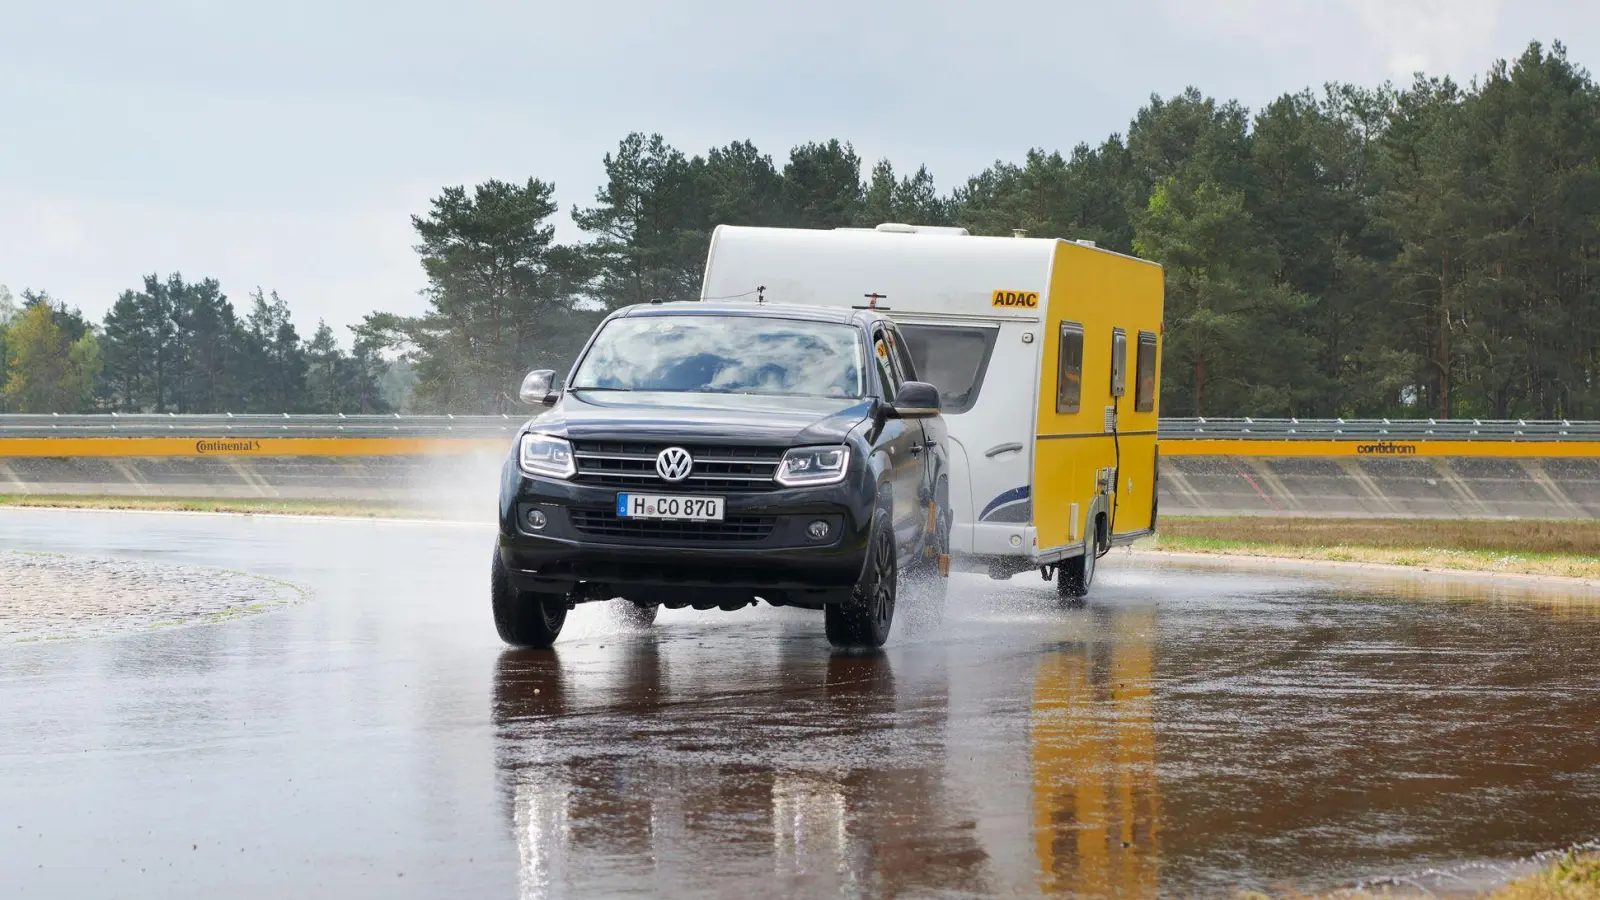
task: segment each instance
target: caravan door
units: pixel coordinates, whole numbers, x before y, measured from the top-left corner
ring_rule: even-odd
[[[1032,323],[968,317],[960,319],[894,314],[921,379],[939,387],[948,438],[952,477],[951,500],[954,515],[953,550],[963,554],[1013,555],[1030,550],[1028,543],[1012,544],[1011,537],[1024,539],[1031,520],[1032,407],[1036,344],[1024,342],[1023,334],[1032,330]]]

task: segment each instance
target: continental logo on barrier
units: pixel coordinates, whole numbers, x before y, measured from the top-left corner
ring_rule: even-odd
[[[1406,443],[1382,442],[1370,444],[1361,444],[1356,447],[1358,455],[1416,455],[1418,451],[1416,444]]]
[[[991,306],[996,308],[1019,309],[1038,309],[1040,298],[1040,292],[995,290],[992,295]]]
[[[200,440],[195,442],[195,450],[197,454],[202,455],[224,453],[250,453],[261,452],[263,448],[260,440]]]

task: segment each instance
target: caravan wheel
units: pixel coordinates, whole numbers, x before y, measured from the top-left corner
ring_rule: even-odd
[[[1058,568],[1057,586],[1059,595],[1074,601],[1081,601],[1088,593],[1092,584],[1097,561],[1094,547],[1090,545],[1085,548],[1086,552],[1079,556],[1062,562]]]

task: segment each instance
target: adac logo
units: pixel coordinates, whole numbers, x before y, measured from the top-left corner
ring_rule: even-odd
[[[1039,292],[995,290],[992,295],[991,306],[998,308],[1029,309],[1037,309],[1039,302]]]

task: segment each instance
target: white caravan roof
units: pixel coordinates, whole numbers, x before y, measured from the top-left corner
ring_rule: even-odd
[[[914,313],[918,316],[977,316],[992,319],[1036,319],[1043,310],[994,308],[990,302],[995,291],[1047,292],[1056,239],[966,236],[961,234],[848,229],[824,230],[723,226],[713,232],[702,291],[702,300],[753,298],[762,285],[768,302],[820,305],[866,304],[869,292],[886,295],[879,303],[893,312]]]

